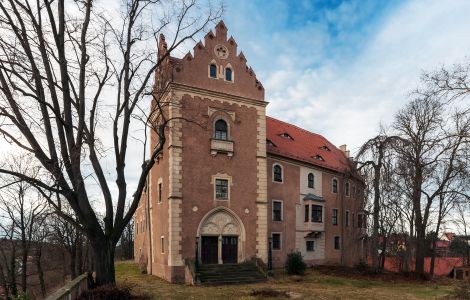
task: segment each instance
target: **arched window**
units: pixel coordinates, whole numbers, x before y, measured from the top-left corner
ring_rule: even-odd
[[[225,80],[228,81],[232,81],[232,72],[231,68],[228,68],[228,66],[225,70]]]
[[[276,164],[276,165],[273,166],[273,180],[276,182],[281,182],[283,181],[282,174],[282,168],[281,166]]]
[[[308,188],[314,188],[314,177],[313,173],[309,173],[308,176]]]
[[[223,140],[227,140],[228,138],[228,132],[227,128],[228,128],[227,124],[224,120],[220,119],[215,122],[215,133],[214,135],[215,139]]]
[[[216,78],[217,76],[217,66],[215,64],[211,64],[210,67],[210,77],[212,78]]]
[[[332,191],[333,193],[337,193],[338,191],[338,181],[337,179],[333,179],[332,182]]]

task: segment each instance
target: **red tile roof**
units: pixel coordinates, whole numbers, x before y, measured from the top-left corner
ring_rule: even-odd
[[[266,129],[267,139],[273,144],[267,143],[267,153],[278,155],[297,160],[343,173],[351,170],[349,160],[343,152],[322,136],[308,131],[288,123],[266,116]],[[286,133],[292,138],[280,136]],[[321,149],[326,146],[329,149]],[[323,159],[318,159],[320,157]]]

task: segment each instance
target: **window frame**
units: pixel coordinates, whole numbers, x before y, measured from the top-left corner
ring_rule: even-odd
[[[227,66],[226,68],[225,66],[225,72],[224,77],[225,81],[232,82],[233,82],[233,71],[231,67]],[[230,79],[227,79],[227,71],[230,71]]]
[[[331,192],[334,194],[338,194],[338,188],[339,182],[337,178],[332,178],[331,185]]]
[[[214,122],[213,129],[213,138],[217,140],[225,141],[229,141],[230,137],[230,129],[229,122],[223,118],[216,118]],[[222,130],[218,130],[217,127],[217,123],[219,122],[223,122],[225,125],[225,132]],[[225,138],[221,137],[218,136],[219,131],[221,133],[225,133]]]
[[[306,240],[305,242],[306,252],[314,252],[315,250],[315,240]],[[312,242],[312,248],[310,251],[308,245],[310,241],[311,244]]]
[[[304,207],[304,221],[305,223],[309,222],[310,218],[310,204],[305,204]]]
[[[346,197],[350,197],[350,184],[349,180],[346,180],[344,184],[345,195]]]
[[[348,227],[349,227],[349,210],[346,210],[345,213],[345,226]]]
[[[284,173],[283,170],[283,166],[279,163],[274,163],[272,167],[272,181],[278,183],[284,183],[284,179],[283,177]],[[276,175],[275,171],[276,167],[279,167],[280,169],[280,177],[281,181],[276,180]]]
[[[158,196],[157,203],[160,204],[162,203],[163,195],[162,197],[163,191],[163,184],[162,182],[158,182],[158,186],[157,184],[158,190]]]
[[[272,232],[271,235],[271,249],[274,251],[281,251],[282,249],[282,233],[280,232]],[[274,248],[274,240],[273,236],[275,235],[279,235],[279,248]]]
[[[332,225],[337,226],[338,224],[338,210],[337,208],[333,208],[332,211]]]
[[[214,180],[214,191],[215,195],[214,196],[217,201],[228,201],[230,198],[230,180],[227,178],[222,178],[216,177]],[[218,181],[221,181],[226,182],[226,198],[219,198],[217,189],[219,185],[218,186]]]
[[[334,250],[341,250],[341,237],[339,236],[334,236]]]
[[[160,251],[161,249],[160,253],[163,254],[165,253],[165,237],[162,235],[160,238],[160,249],[161,247]]]
[[[314,172],[310,172],[309,174],[308,172],[307,179],[307,187],[313,189],[315,188],[315,177],[313,173]]]
[[[312,204],[311,207],[311,222],[314,223],[323,223],[323,205],[316,204]],[[314,212],[318,212],[319,211],[313,208],[315,207],[320,208],[320,212],[319,217],[320,217],[319,221],[315,220],[314,219]]]
[[[272,210],[271,208],[272,216],[272,221],[277,222],[282,222],[283,220],[283,201],[281,200],[272,200]],[[278,220],[273,217],[275,217],[274,210],[274,204],[276,203],[280,203],[280,219]]]
[[[216,79],[217,79],[217,64],[213,62],[212,61],[209,65],[209,78]],[[214,76],[212,76],[213,66],[215,72]]]

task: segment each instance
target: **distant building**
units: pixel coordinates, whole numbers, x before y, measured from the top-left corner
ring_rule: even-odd
[[[164,108],[168,118],[172,118],[164,151],[149,175],[147,188],[135,215],[135,260],[146,264],[148,272],[172,282],[180,282],[185,280],[185,261],[197,259],[203,264],[241,263],[256,256],[267,263],[270,244],[274,267],[282,267],[290,251],[300,251],[308,264],[336,264],[353,265],[362,258],[365,224],[363,182],[354,170],[346,146],[337,148],[322,136],[265,115],[267,103],[264,99],[264,89],[251,68],[247,66],[244,54],[237,51],[237,44],[232,37],[227,38],[227,29],[221,21],[211,33],[194,46],[194,54],[189,53],[181,59],[167,56],[156,73],[155,92],[163,95],[160,102],[169,104]],[[166,44],[162,35],[159,45],[159,59],[166,55]],[[153,132],[151,148],[158,140]]]

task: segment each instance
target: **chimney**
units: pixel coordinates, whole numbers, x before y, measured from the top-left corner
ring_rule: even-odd
[[[347,150],[347,145],[345,144],[341,145],[340,144],[339,149],[347,156],[345,157],[350,158],[350,152],[351,151]]]

